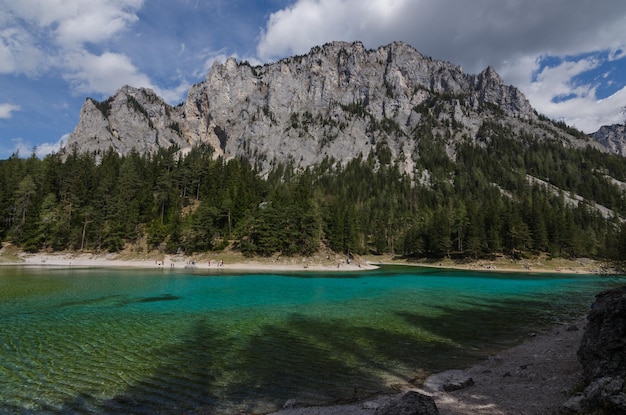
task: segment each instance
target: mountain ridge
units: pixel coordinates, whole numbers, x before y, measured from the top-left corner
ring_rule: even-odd
[[[519,134],[525,133],[563,141],[564,145],[581,147],[589,145],[607,151],[604,147],[584,135],[572,134],[537,114],[523,94],[514,86],[506,85],[491,66],[477,74],[465,74],[459,66],[424,56],[407,43],[397,42],[368,51],[360,42],[332,42],[311,49],[307,54],[285,58],[274,63],[256,66],[230,58],[226,62],[214,64],[203,81],[192,86],[184,103],[174,107],[167,104],[152,91],[125,86],[102,104],[88,97],[82,108],[80,118],[64,149],[66,153],[75,148],[80,152],[103,153],[112,147],[120,156],[133,150],[151,153],[174,145],[183,150],[203,143],[210,144],[219,156],[243,157],[257,163],[265,172],[278,162],[306,168],[329,157],[342,163],[371,152],[385,154],[385,161],[397,162],[409,173],[418,155],[417,144],[424,133],[444,138],[449,156],[454,157],[455,143],[469,139],[477,143],[489,137],[479,137],[479,132],[485,121],[499,122]]]

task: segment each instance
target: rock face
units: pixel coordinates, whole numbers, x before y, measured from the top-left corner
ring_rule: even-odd
[[[195,141],[210,141],[215,135],[219,137],[220,149],[226,154],[252,157],[259,155],[270,160],[291,160],[297,165],[312,165],[327,156],[346,161],[361,154],[365,156],[378,145],[388,146],[394,159],[413,154],[415,142],[407,139],[424,119],[418,108],[442,93],[451,97],[448,117],[467,127],[475,135],[480,123],[462,109],[477,111],[486,102],[494,104],[513,117],[534,118],[534,112],[519,90],[504,85],[498,75],[490,68],[478,75],[464,75],[459,67],[427,58],[406,44],[396,43],[370,52],[359,43],[337,42],[312,49],[309,54],[283,60],[275,64],[255,68],[229,59],[224,65],[214,65],[204,82],[191,88],[184,109],[189,130]]]
[[[176,145],[181,149],[202,143],[209,143],[219,155],[246,157],[266,170],[276,162],[305,167],[329,158],[343,162],[373,153],[382,164],[397,161],[407,171],[411,171],[414,160],[419,157],[418,142],[422,136],[439,137],[446,141],[448,154],[454,158],[454,144],[464,139],[479,143],[490,138],[480,136],[480,128],[487,121],[496,122],[517,134],[525,133],[562,141],[565,145],[597,145],[591,138],[574,136],[539,117],[519,90],[504,83],[491,67],[478,74],[465,74],[458,66],[426,57],[407,44],[398,42],[373,50],[366,50],[361,43],[334,42],[313,49],[306,55],[287,58],[275,63],[255,67],[231,58],[224,63],[214,65],[203,82],[191,87],[184,105],[171,107],[151,91],[126,87],[101,104],[88,98],[81,111],[80,119],[65,148],[66,153],[76,147],[81,152],[101,153],[111,148],[123,155],[134,148],[140,152],[152,152],[161,147]]]
[[[603,126],[596,132],[592,134],[595,140],[607,148],[613,153],[626,158],[626,125],[615,124],[610,126]]]
[[[588,324],[577,355],[583,367],[584,380],[587,386],[583,394],[581,406],[590,410],[603,411],[594,413],[619,414],[626,414],[626,286],[598,294],[593,307],[588,316]]]
[[[79,152],[102,153],[111,148],[120,155],[128,154],[133,149],[141,153],[152,153],[162,147],[166,148],[173,145],[184,147],[189,146],[189,142],[183,137],[180,125],[182,111],[180,107],[172,107],[167,104],[151,90],[133,88],[126,85],[106,101],[100,102],[88,98],[83,105],[78,124],[70,136],[65,146],[65,152],[71,152],[76,148]]]

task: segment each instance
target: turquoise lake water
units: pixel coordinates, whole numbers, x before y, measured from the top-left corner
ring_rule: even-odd
[[[626,282],[622,279],[596,276],[481,273],[394,267],[360,273],[230,274],[155,270],[86,269],[2,267],[0,271],[0,414],[79,413],[112,414],[196,413],[215,414],[264,413],[278,408],[291,397],[306,405],[340,402],[391,391],[393,386],[428,373],[467,366],[526,338],[532,331],[585,314],[597,292]]]

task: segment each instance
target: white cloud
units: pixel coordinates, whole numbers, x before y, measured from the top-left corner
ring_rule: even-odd
[[[545,67],[536,75],[536,79],[526,86],[529,92],[529,97],[539,102],[544,99],[546,101],[541,103],[544,108],[549,108],[550,103],[557,104],[562,97],[573,96],[582,98],[586,98],[595,96],[595,90],[594,86],[589,84],[583,85],[578,85],[571,82],[573,78],[579,75],[597,67],[599,63],[596,59],[590,58],[576,61],[566,61],[555,67]]]
[[[1,3],[16,16],[29,22],[36,27],[50,31],[55,41],[64,46],[72,46],[80,45],[86,42],[97,42],[105,40],[124,30],[138,19],[136,12],[143,5],[143,0],[28,0],[12,1],[8,0]]]
[[[453,0],[297,0],[289,6],[270,15],[258,41],[257,54],[262,60],[271,60],[294,54],[306,53],[311,47],[335,40],[362,41],[366,47],[373,48],[398,40],[407,42],[423,53],[437,59],[443,59],[462,66],[466,72],[477,73],[490,64],[498,71],[506,82],[519,87],[538,111],[556,119],[563,119],[586,131],[595,131],[605,120],[615,120],[615,115],[624,104],[622,91],[604,100],[598,100],[595,95],[595,85],[581,85],[573,83],[572,78],[595,63],[587,59],[544,70],[535,83],[533,77],[540,68],[540,56],[565,57],[600,51],[611,51],[608,59],[619,60],[626,56],[626,3],[622,0],[607,0],[600,2],[590,2],[586,0],[525,0],[477,0],[471,1]],[[576,98],[554,103],[554,97],[576,96]]]
[[[58,153],[63,146],[67,141],[69,137],[69,134],[65,134],[55,143],[43,143],[36,146],[36,155],[41,158],[45,157],[47,155],[54,153]]]
[[[612,48],[618,50],[626,45],[626,3],[620,0],[606,0],[602,2],[590,2],[586,0],[554,0],[547,3],[543,0],[527,0],[523,2],[515,0],[476,0],[469,2],[462,0],[373,0],[365,2],[361,0],[298,0],[287,8],[271,14],[259,39],[257,51],[260,58],[269,59],[307,52],[311,47],[335,40],[362,40],[367,47],[374,48],[400,39],[412,45],[422,53],[459,64],[473,72],[478,72],[488,65],[499,67],[504,61],[521,56],[536,56],[542,54],[571,55],[593,50]]]
[[[128,55],[107,51],[97,55],[86,48],[88,44],[103,44],[128,30],[138,20],[137,11],[143,6],[144,0],[22,0],[15,2],[0,0],[15,18],[11,20],[17,33],[23,33],[18,21],[26,21],[31,25],[27,28],[39,36],[18,43],[32,45],[35,51],[40,50],[34,46],[39,42],[44,45],[48,55],[29,53],[37,59],[31,59],[33,67],[39,65],[60,71],[62,78],[69,82],[74,94],[95,94],[110,95],[124,85],[149,88],[153,89],[169,102],[178,102],[184,95],[190,84],[183,80],[175,88],[165,89],[158,88],[147,74],[139,69]],[[4,47],[5,54],[17,61],[18,56],[23,62],[24,53],[20,56],[13,50]],[[11,69],[19,73],[23,70],[13,64],[13,68],[7,68],[6,73]],[[3,49],[0,42],[0,57],[3,57]],[[184,42],[181,46],[181,53],[185,50]],[[3,68],[0,62],[0,73]]]
[[[38,72],[38,67],[44,59],[44,55],[35,45],[34,41],[28,32],[20,28],[12,27],[8,27],[0,31],[0,74],[24,73],[31,74]]]
[[[34,146],[30,145],[21,138],[18,138],[10,140],[14,143],[13,149],[9,150],[11,151],[15,154],[16,153],[20,155],[21,157],[28,156],[33,153]]]
[[[135,13],[142,5],[142,1],[134,0],[109,2],[105,0],[95,1],[88,1],[88,6],[85,8],[85,1],[79,1],[81,7],[70,18],[63,20],[55,31],[58,37],[58,41],[63,44],[81,44],[87,42],[95,43],[106,40],[127,29],[130,25],[138,20],[138,18]]]
[[[154,88],[149,78],[144,74],[140,73],[127,56],[109,52],[104,53],[100,56],[94,55],[84,52],[77,52],[69,55],[66,59],[66,66],[70,71],[63,76],[71,84],[74,91],[83,94],[95,93],[104,94],[111,94],[122,86],[127,84],[136,87]]]
[[[187,93],[192,84],[186,81],[181,81],[177,87],[166,89],[159,87],[154,87],[155,92],[167,102],[171,105],[175,105],[179,103],[186,98]]]
[[[626,88],[622,88],[621,90],[607,98],[598,100],[594,94],[574,98],[557,104],[553,104],[550,108],[553,114],[552,118],[559,119],[563,119],[567,124],[589,133],[596,131],[600,126],[620,123],[624,123],[624,117],[620,113],[620,109],[626,105]]]
[[[376,3],[351,0],[347,1],[317,0],[300,0],[291,6],[270,15],[266,29],[262,33],[256,50],[261,59],[267,60],[288,55],[306,53],[311,47],[334,40],[362,40],[354,37],[359,35],[359,29],[367,18],[368,3]]]
[[[55,143],[42,143],[37,145],[33,145],[22,138],[17,138],[10,140],[13,144],[13,149],[10,150],[6,149],[2,149],[2,151],[10,151],[14,153],[18,153],[21,157],[27,157],[34,153],[37,157],[42,158],[50,154],[58,152],[62,147],[69,137],[69,134],[65,134]]]
[[[18,1],[0,0],[0,21],[6,28],[0,31],[0,73],[7,73],[32,75],[44,73],[52,74],[58,71],[64,79],[70,83],[74,93],[86,94],[95,93],[109,94],[125,84],[141,87],[153,87],[148,76],[140,72],[132,63],[130,57],[117,53],[105,52],[98,56],[87,51],[87,44],[97,44],[106,42],[129,28],[138,18],[136,14],[143,4],[143,0],[22,0]]]
[[[621,59],[626,57],[626,49],[620,47],[620,48],[613,47],[611,49],[608,57],[609,61],[613,61]]]
[[[13,113],[13,112],[18,111],[22,108],[18,105],[11,104],[5,103],[0,103],[0,119],[8,119],[12,117]]]
[[[237,55],[230,55],[226,54],[224,50],[215,51],[209,50],[203,50],[199,58],[204,61],[201,67],[194,71],[193,76],[199,78],[206,76],[210,70],[212,66],[216,63],[224,63],[229,57],[233,57],[237,58]]]
[[[626,106],[626,88],[623,88],[605,99],[598,99],[597,94],[598,85],[591,82],[587,83],[575,82],[575,79],[586,72],[598,67],[602,62],[595,57],[582,57],[584,58],[566,60],[555,66],[540,68],[537,60],[533,71],[535,75],[534,79],[523,79],[521,83],[516,84],[525,94],[534,107],[541,113],[553,119],[562,121],[587,133],[595,132],[600,126],[623,122],[623,117],[620,113],[620,109]]]
[[[65,135],[55,143],[42,143],[37,145],[33,145],[21,138],[12,139],[13,145],[13,149],[1,149],[5,152],[8,151],[19,154],[20,157],[30,157],[34,153],[36,157],[41,158],[53,153],[58,153],[69,136],[69,134]]]
[[[111,95],[124,85],[147,88],[151,89],[171,104],[180,102],[185,96],[190,84],[184,80],[179,80],[179,84],[172,88],[162,88],[154,84],[147,75],[139,71],[127,55],[106,52],[99,56],[84,52],[72,54],[66,57],[68,72],[64,75],[64,79],[69,82],[75,92],[79,94],[92,94]]]

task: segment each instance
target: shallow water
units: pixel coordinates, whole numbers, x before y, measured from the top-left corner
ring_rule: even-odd
[[[4,267],[0,269],[0,413],[212,413],[267,412],[281,406],[287,399],[296,398],[300,403],[316,404],[354,399],[390,390],[391,385],[431,372],[472,364],[494,351],[514,344],[532,332],[561,320],[580,316],[587,311],[597,291],[617,285],[621,280],[596,276],[507,274],[434,270],[397,267],[359,273],[230,274],[153,270],[83,269]]]

